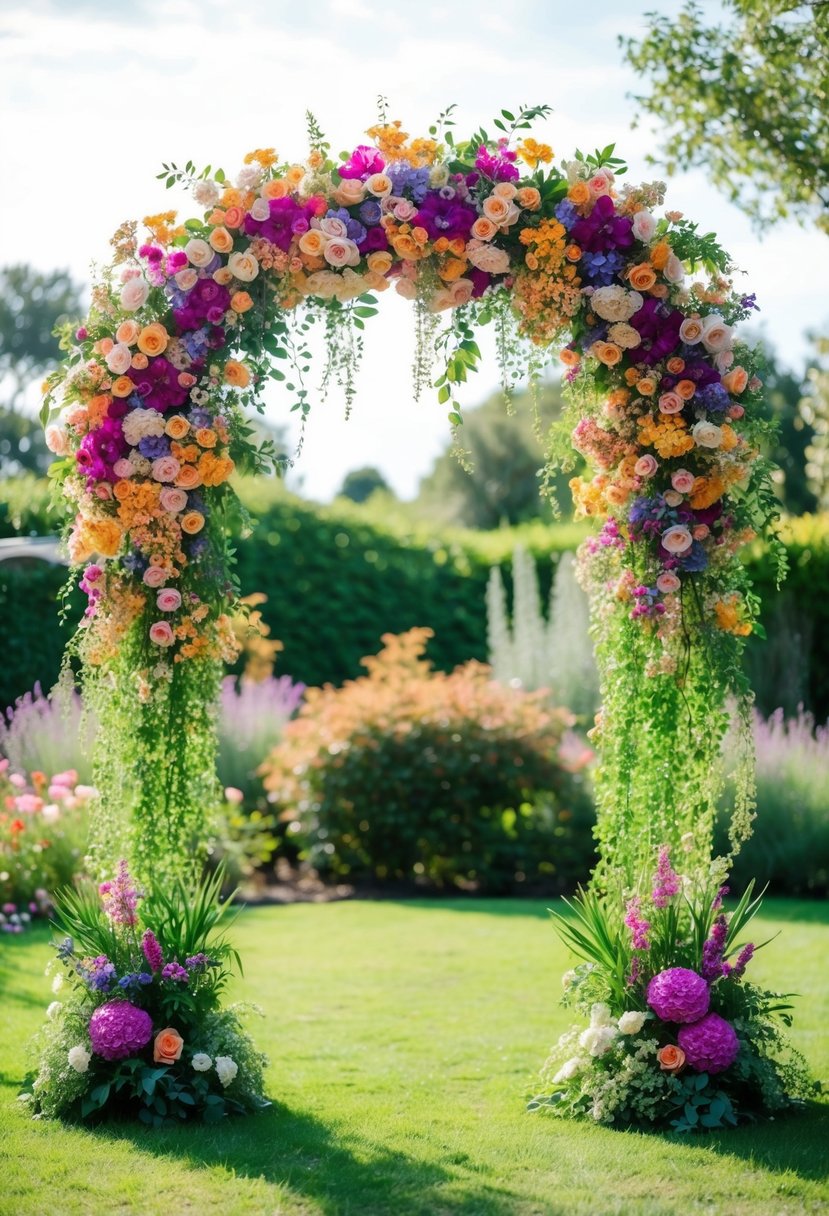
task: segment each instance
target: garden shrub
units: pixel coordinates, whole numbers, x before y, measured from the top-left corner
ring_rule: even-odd
[[[285,727],[282,740],[264,766],[265,785],[303,843],[305,856],[318,870],[339,876],[430,881],[439,885],[474,885],[496,891],[520,882],[560,876],[560,863],[586,877],[590,857],[573,858],[570,826],[583,812],[578,788],[559,753],[570,718],[567,711],[545,708],[540,695],[523,693],[495,684],[487,667],[472,661],[448,674],[436,671],[423,656],[431,631],[420,627],[397,636],[385,634],[380,654],[362,660],[369,673],[338,688],[310,689],[299,715]]]

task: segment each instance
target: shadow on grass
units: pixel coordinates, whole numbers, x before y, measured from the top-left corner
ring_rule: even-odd
[[[829,1141],[829,1105],[817,1102],[808,1102],[802,1111],[782,1115],[778,1118],[747,1125],[720,1133],[714,1133],[699,1142],[722,1156],[739,1159],[777,1174],[791,1172],[803,1179],[823,1181],[829,1178],[829,1158],[825,1149]]]
[[[278,1186],[300,1201],[316,1203],[322,1213],[354,1212],[366,1216],[436,1216],[437,1212],[462,1216],[508,1216],[515,1212],[517,1195],[469,1175],[476,1170],[465,1154],[448,1153],[442,1162],[420,1160],[396,1151],[382,1143],[337,1132],[308,1113],[277,1105],[261,1115],[225,1122],[213,1127],[197,1124],[178,1129],[153,1131],[134,1124],[104,1125],[88,1131],[99,1141],[131,1142],[140,1152],[195,1168],[224,1168],[236,1175]]]

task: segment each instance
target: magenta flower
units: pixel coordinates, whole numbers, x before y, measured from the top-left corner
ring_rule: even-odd
[[[94,1053],[109,1061],[126,1058],[145,1048],[152,1035],[152,1019],[148,1013],[126,1001],[112,1000],[98,1007],[91,1016],[89,1026],[90,1039]]]
[[[649,946],[648,932],[651,924],[641,916],[641,898],[637,896],[630,899],[627,905],[624,921],[625,925],[631,929],[633,948],[639,950],[647,950]]]
[[[152,931],[148,929],[143,935],[142,940],[142,950],[149,966],[154,973],[162,969],[163,963],[163,953],[160,944]]]
[[[681,889],[681,880],[678,874],[671,867],[669,850],[665,845],[659,848],[657,870],[655,875],[652,896],[652,901],[655,907],[660,909],[666,906],[671,898],[678,894]]]
[[[381,173],[385,166],[385,162],[375,146],[359,145],[352,153],[349,159],[337,168],[341,179],[358,179],[364,182],[375,173]]]
[[[679,1023],[687,1023],[696,1022],[706,1014],[709,1008],[710,996],[708,985],[701,975],[689,969],[678,967],[660,972],[651,979],[647,991],[647,1002],[657,1015],[664,1021]]]
[[[687,1064],[696,1071],[714,1074],[722,1072],[733,1064],[739,1052],[740,1046],[737,1035],[732,1025],[716,1013],[711,1013],[691,1025],[684,1025],[678,1032],[678,1042],[686,1057]]]
[[[122,859],[119,863],[116,879],[99,884],[99,891],[104,909],[114,923],[133,927],[137,923],[136,908],[140,895],[131,878],[126,861]]]

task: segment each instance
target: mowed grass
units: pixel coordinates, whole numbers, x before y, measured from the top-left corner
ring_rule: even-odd
[[[240,914],[235,933],[246,967],[233,995],[259,1004],[266,1015],[253,1026],[271,1061],[268,1079],[273,1108],[264,1115],[211,1127],[152,1130],[139,1126],[71,1127],[29,1119],[15,1098],[22,1071],[23,1046],[52,998],[43,969],[50,956],[45,929],[0,944],[0,1081],[0,1212],[5,1216],[220,1213],[230,1216],[442,1216],[453,1212],[473,1216],[572,1216],[705,1214],[786,1216],[826,1210],[829,1106],[815,1102],[805,1114],[693,1140],[568,1123],[523,1111],[525,1094],[549,1046],[572,1019],[559,1004],[561,972],[570,964],[540,902],[438,901],[358,902],[251,909]],[[755,980],[800,994],[794,1038],[820,1076],[829,1077],[829,989],[825,971],[829,945],[829,909],[814,903],[768,901],[757,937],[782,932],[752,963]]]

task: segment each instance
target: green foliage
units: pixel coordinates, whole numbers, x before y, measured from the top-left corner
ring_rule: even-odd
[[[829,232],[829,141],[824,106],[829,84],[827,50],[829,11],[824,3],[792,3],[787,0],[726,0],[721,24],[711,24],[707,10],[693,0],[687,0],[678,16],[648,12],[648,31],[642,39],[620,38],[629,64],[650,84],[650,94],[635,98],[646,113],[666,125],[665,145],[658,161],[669,174],[694,164],[703,167],[718,187],[761,227],[792,215]]]
[[[9,376],[14,383],[11,404],[20,396],[28,383],[56,362],[60,355],[60,345],[53,332],[59,324],[78,317],[81,311],[80,290],[67,271],[40,272],[25,264],[15,264],[0,269],[0,379]]]
[[[542,707],[539,697],[503,688],[490,680],[488,669],[471,663],[448,675],[434,672],[422,656],[429,630],[413,630],[399,637],[384,635],[384,650],[365,662],[369,674],[335,689],[311,689],[297,718],[286,726],[282,740],[264,766],[266,787],[292,823],[312,864],[333,874],[501,887],[556,872],[556,831],[572,814],[573,787],[568,782],[558,753],[567,714]]]
[[[366,466],[359,469],[351,470],[345,477],[339,491],[340,495],[356,503],[361,503],[367,500],[376,491],[390,492],[386,481],[382,474],[374,466]]]

